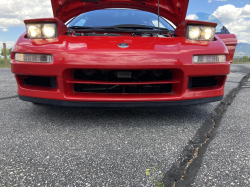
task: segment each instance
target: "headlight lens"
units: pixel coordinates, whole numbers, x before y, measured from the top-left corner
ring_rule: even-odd
[[[190,27],[189,32],[189,38],[193,40],[196,40],[200,38],[201,32],[201,31],[199,27]]]
[[[225,63],[226,61],[226,55],[201,55],[197,56],[193,56],[193,63],[199,64],[204,63]]]
[[[37,24],[31,24],[33,25],[28,25],[27,27],[27,31],[29,32],[27,32],[29,37],[32,38],[37,38],[41,37],[41,25]]]
[[[55,28],[55,24],[44,24],[42,28],[42,32],[45,37],[50,38],[54,38],[56,29]]]
[[[205,40],[211,40],[211,38],[212,38],[214,34],[214,30],[211,28],[205,28],[202,30],[201,37]]]
[[[26,25],[27,33],[28,38],[33,39],[52,39],[57,37],[57,30],[56,23],[42,23],[38,24],[28,24]]]
[[[188,31],[187,36],[188,39],[193,40],[210,41],[212,41],[214,38],[215,33],[215,29],[214,27],[198,26],[187,26]]]
[[[15,59],[16,61],[25,62],[29,62],[44,63],[52,63],[52,55],[36,54],[28,54],[16,53],[15,55]]]

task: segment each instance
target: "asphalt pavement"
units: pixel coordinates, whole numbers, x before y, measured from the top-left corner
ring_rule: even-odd
[[[193,186],[224,186],[231,187],[229,186],[249,187],[250,185],[250,116],[250,79],[249,79],[241,85],[240,89],[231,105],[228,109],[218,125],[216,129],[216,135],[211,142],[208,147],[207,151],[204,156],[200,169],[194,181]]]
[[[249,74],[250,72],[250,63],[246,63],[244,64],[231,64],[231,72],[239,72]]]
[[[200,178],[204,177],[203,161],[211,155],[207,147],[202,155],[197,155],[198,164],[192,165],[192,158],[198,145],[204,142],[204,135],[214,124],[210,122],[212,118],[218,116],[220,107],[228,108],[224,115],[228,115],[228,110],[235,105],[240,93],[244,95],[243,89],[238,90],[241,82],[246,75],[246,68],[231,66],[235,69],[228,77],[225,89],[225,96],[222,102],[218,102],[191,106],[174,106],[161,108],[73,108],[39,105],[21,101],[17,98],[15,80],[9,69],[0,69],[0,173],[0,186],[89,186],[93,187],[104,186],[152,186],[157,181],[163,181],[166,186],[172,186],[177,181],[176,186],[186,184],[186,186],[205,184]],[[236,91],[238,93],[231,105],[224,106]],[[208,148],[215,141],[219,133],[215,133],[214,137],[207,146]],[[195,173],[195,176],[187,177],[189,173]],[[149,176],[145,173],[148,168]],[[241,137],[246,140],[247,136]],[[208,172],[206,177],[210,177]],[[222,128],[221,133],[225,132]],[[246,107],[250,106],[245,103]],[[191,163],[189,167],[186,166]]]

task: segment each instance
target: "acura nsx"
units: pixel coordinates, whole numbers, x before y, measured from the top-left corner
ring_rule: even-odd
[[[21,100],[41,104],[81,107],[140,107],[195,104],[218,101],[222,99],[224,94],[224,87],[227,76],[230,72],[230,68],[237,43],[236,35],[230,33],[227,28],[218,22],[213,22],[213,15],[208,15],[205,19],[187,20],[186,16],[189,0],[51,0],[54,17],[25,20],[26,32],[21,35],[14,46],[11,56],[11,68],[16,78],[18,85],[18,95]]]

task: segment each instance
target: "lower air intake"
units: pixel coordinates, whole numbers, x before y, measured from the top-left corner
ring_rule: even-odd
[[[24,76],[24,81],[26,85],[33,86],[41,86],[46,87],[57,88],[57,86],[56,77],[50,77],[34,76]]]
[[[189,88],[196,88],[207,87],[216,86],[218,83],[218,77],[214,76],[209,76],[211,77],[191,77],[189,81]]]

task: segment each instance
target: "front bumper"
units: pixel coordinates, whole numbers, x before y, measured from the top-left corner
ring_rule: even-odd
[[[184,66],[166,66],[163,68],[173,71],[174,76],[173,80],[167,81],[166,82],[172,85],[172,91],[168,93],[115,93],[87,93],[75,92],[73,85],[86,82],[81,80],[76,80],[72,77],[74,69],[80,69],[70,66],[60,71],[60,69],[54,69],[54,74],[44,75],[48,71],[42,70],[41,65],[25,65],[18,63],[19,64],[12,63],[12,71],[16,74],[16,78],[18,85],[18,95],[33,98],[49,99],[58,105],[65,105],[58,102],[60,101],[64,103],[78,102],[82,104],[73,104],[74,105],[85,106],[94,105],[92,106],[103,105],[116,106],[122,103],[125,106],[131,106],[136,105],[134,106],[169,105],[182,103],[195,103],[201,99],[201,102],[212,102],[211,98],[217,98],[215,101],[219,98],[224,95],[224,85],[226,80],[226,76],[229,72],[230,65],[220,65],[212,66],[214,65],[197,66],[192,68]],[[25,85],[24,77],[31,75],[31,71],[33,76],[52,76],[56,78],[57,84],[57,88]],[[201,76],[219,76],[218,85],[214,86],[198,88],[190,88],[189,86],[191,77],[198,77]],[[19,70],[15,71],[17,66]],[[68,106],[72,104],[65,104]],[[23,69],[19,69],[20,66]],[[186,76],[183,74],[189,74]]]
[[[214,97],[216,101],[224,95],[224,86],[226,79],[226,75],[230,73],[230,60],[222,64],[193,64],[192,59],[193,55],[216,54],[228,54],[226,47],[219,39],[213,42],[201,42],[191,43],[184,38],[171,38],[169,39],[155,38],[119,37],[110,39],[105,37],[101,38],[93,37],[80,37],[59,36],[55,41],[39,40],[29,40],[21,36],[18,41],[12,54],[11,67],[12,72],[15,74],[18,85],[18,94],[22,97],[46,99],[58,105],[66,105],[62,103],[82,103],[77,105],[81,105],[85,106],[92,105],[114,106],[121,105],[130,106],[137,105],[141,106],[156,105],[167,105],[181,103],[190,103],[198,101],[212,102]],[[123,94],[125,93],[77,93],[74,89],[74,84],[83,82],[74,79],[72,72],[84,69],[113,70],[147,70],[158,69],[169,70],[173,72],[173,80],[168,81],[172,86],[172,91],[169,93]],[[15,52],[26,53],[34,53],[53,54],[54,63],[48,64],[42,64],[19,62],[15,61]],[[33,86],[27,86],[23,80],[24,76],[34,76],[55,77],[57,82],[57,88],[52,88]],[[198,88],[189,88],[190,77],[205,77],[207,76],[213,76],[220,77],[217,86]],[[130,42],[131,49],[124,50],[118,48],[117,44],[125,41]]]

